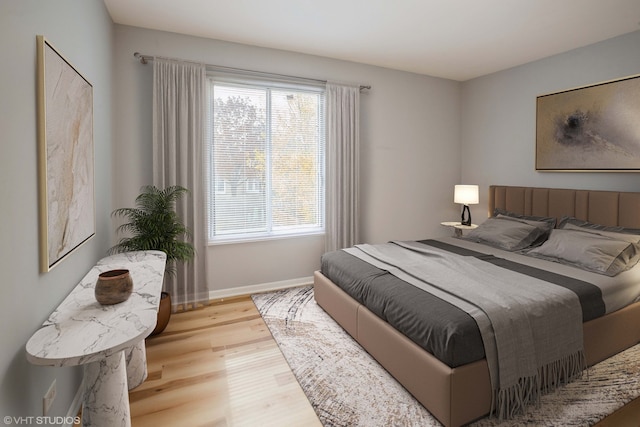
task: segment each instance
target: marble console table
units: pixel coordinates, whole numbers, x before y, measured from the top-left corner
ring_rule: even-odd
[[[143,340],[155,329],[167,255],[158,251],[141,251],[114,255],[101,259],[88,273],[29,340],[26,345],[27,358],[32,364],[58,367],[83,365],[83,405],[82,420],[83,426],[131,426],[128,390],[140,384],[146,377],[146,358]],[[129,269],[133,282],[133,293],[126,301],[115,305],[102,306],[95,299],[94,290],[98,275],[102,272],[121,268]]]

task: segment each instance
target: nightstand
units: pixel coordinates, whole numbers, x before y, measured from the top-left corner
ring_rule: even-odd
[[[441,222],[441,225],[448,227],[452,227],[454,230],[454,235],[457,237],[461,237],[463,234],[463,230],[472,230],[478,227],[479,226],[475,224],[467,225],[463,225],[459,222]]]

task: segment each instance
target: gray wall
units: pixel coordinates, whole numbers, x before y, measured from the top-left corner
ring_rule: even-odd
[[[579,173],[535,172],[536,96],[633,75],[640,73],[640,30],[626,35],[465,82],[462,87],[461,146],[462,181],[480,184],[481,204],[473,207],[472,212],[474,218],[486,217],[488,185],[495,184],[632,191],[640,191],[640,176],[636,173]]]
[[[134,59],[133,52],[192,60],[212,64],[305,77],[373,85],[372,89],[361,94],[361,175],[362,239],[367,242],[381,242],[392,239],[405,239],[449,233],[438,223],[458,217],[458,207],[452,203],[452,189],[460,177],[459,158],[460,83],[452,81],[337,60],[125,26],[116,25],[116,94],[115,163],[122,167],[115,177],[115,202],[118,207],[131,205],[141,186],[151,183],[151,131],[152,65],[142,65]],[[211,291],[223,292],[257,284],[292,281],[310,276],[317,267],[324,248],[323,237],[313,237],[210,246],[208,252]]]
[[[0,416],[42,416],[42,399],[53,380],[57,380],[57,395],[50,416],[66,416],[82,377],[80,368],[50,368],[33,366],[27,362],[24,347],[29,338],[86,273],[105,252],[111,242],[112,231],[110,218],[112,185],[111,179],[112,83],[113,24],[102,1],[70,0],[45,1],[35,0],[1,0],[0,5],[0,47],[2,62],[0,69],[0,234],[2,241],[0,248],[0,337]],[[38,237],[36,106],[36,35],[44,35],[94,86],[94,127],[97,228],[95,237],[46,274],[39,274]]]

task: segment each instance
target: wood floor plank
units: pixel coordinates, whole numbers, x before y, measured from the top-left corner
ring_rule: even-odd
[[[132,427],[195,426],[219,427],[250,426],[320,426],[321,424],[249,296],[215,301],[197,310],[173,314],[170,323],[163,333],[146,340],[148,377],[142,385],[130,392]],[[640,427],[640,397],[600,422],[595,427]]]
[[[174,314],[164,333],[146,340],[148,372],[148,378],[142,385],[129,392],[133,427],[186,425],[193,426],[275,426],[290,425],[321,426],[318,419],[249,296],[213,303],[197,310]]]

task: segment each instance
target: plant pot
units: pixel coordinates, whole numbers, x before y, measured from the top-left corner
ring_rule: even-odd
[[[157,322],[155,328],[150,335],[151,336],[157,335],[164,331],[170,319],[171,315],[171,301],[170,294],[166,292],[162,292],[158,311],[157,316]]]

